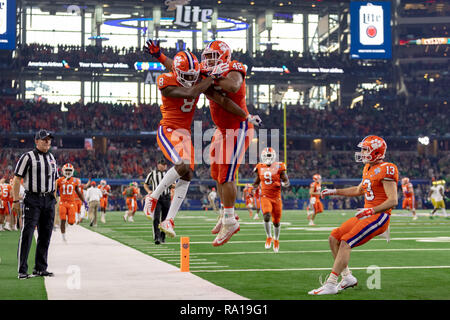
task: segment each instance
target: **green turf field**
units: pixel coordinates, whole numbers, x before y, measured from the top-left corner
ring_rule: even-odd
[[[368,299],[372,300],[387,299],[450,299],[450,220],[438,216],[432,220],[425,216],[419,216],[418,220],[414,221],[402,211],[394,211],[395,215],[391,217],[391,240],[388,244],[385,239],[376,238],[352,251],[350,267],[359,282],[358,286],[333,296],[308,296],[307,291],[320,287],[319,278],[324,279],[330,272],[333,261],[328,245],[328,237],[331,230],[353,215],[355,211],[344,211],[336,210],[323,213],[316,217],[316,227],[307,227],[306,211],[287,211],[283,213],[279,253],[264,249],[265,233],[261,218],[257,220],[250,219],[246,211],[237,211],[240,217],[241,231],[234,235],[228,243],[220,247],[213,247],[211,243],[215,236],[209,232],[216,223],[216,214],[210,211],[183,211],[178,214],[175,223],[176,238],[169,238],[165,244],[155,245],[153,241],[151,222],[145,218],[141,212],[136,215],[134,223],[124,223],[121,212],[108,213],[106,225],[99,223],[97,228],[89,228],[154,257],[179,267],[179,248],[180,236],[190,237],[190,269],[192,273],[250,299],[288,300],[293,299],[316,299],[339,300]]]
[[[24,280],[19,280],[17,277],[18,274],[17,269],[18,264],[17,259],[17,251],[20,232],[14,231],[4,231],[0,233],[0,300],[47,300],[47,295],[43,277],[36,277]],[[33,271],[36,246],[35,240],[33,240],[33,244],[28,258],[29,274]]]

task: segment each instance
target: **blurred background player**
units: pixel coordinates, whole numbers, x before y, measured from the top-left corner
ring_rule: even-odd
[[[247,209],[249,213],[250,218],[252,218],[253,214],[253,209],[255,202],[253,194],[254,188],[251,184],[246,184],[246,186],[243,190],[243,199],[241,200],[245,201],[245,204]]]
[[[282,210],[281,187],[288,187],[290,184],[286,171],[286,165],[282,162],[276,162],[276,151],[272,148],[268,147],[263,150],[261,154],[261,163],[258,163],[255,169],[256,177],[253,185],[256,189],[261,184],[261,205],[264,221],[264,226],[266,233],[265,249],[270,249],[273,241],[273,249],[276,254],[279,250],[280,221],[282,214]],[[270,221],[272,217],[273,231],[273,237],[272,234],[272,227]]]
[[[60,201],[59,202],[60,228],[63,240],[66,241],[66,220],[70,226],[77,222],[76,221],[76,205],[75,201],[77,197],[78,198],[85,202],[84,198],[79,189],[79,180],[73,177],[74,167],[69,163],[67,163],[63,166],[62,171],[63,177],[58,178],[56,182],[56,188],[59,194]]]
[[[444,200],[445,196],[444,189],[445,180],[440,180],[438,181],[432,181],[432,185],[428,194],[428,199],[431,199],[431,201],[433,205],[433,210],[430,214],[430,219],[433,219],[433,216],[436,211],[440,208],[444,217],[448,218],[448,217]]]
[[[3,205],[3,218],[5,222],[4,229],[4,230],[11,231],[18,231],[17,227],[15,223],[16,219],[15,214],[12,209],[11,211],[13,198],[12,197],[12,186],[10,182],[12,180],[5,179],[3,184],[2,185],[2,189],[1,198]]]
[[[357,211],[355,216],[349,219],[332,231],[329,237],[329,245],[334,258],[334,264],[331,272],[326,282],[320,288],[307,292],[312,295],[336,294],[340,291],[357,285],[357,280],[352,274],[348,267],[352,248],[365,244],[374,237],[382,234],[388,229],[392,208],[396,207],[398,203],[397,189],[398,179],[398,170],[395,164],[384,161],[387,146],[385,141],[379,136],[366,136],[358,145],[361,151],[355,153],[355,161],[365,163],[361,183],[357,186],[341,189],[324,189],[321,193],[321,197],[333,195],[352,197],[364,195],[365,201],[364,208]],[[343,279],[337,283],[340,274]]]
[[[307,217],[310,226],[315,226],[314,220],[315,220],[316,215],[322,212],[323,212],[323,205],[320,200],[321,187],[321,183],[322,179],[320,174],[314,174],[313,177],[313,181],[310,185],[309,193],[310,195],[309,208],[308,212]]]
[[[217,212],[218,211],[216,203],[217,195],[216,189],[214,186],[211,190],[208,195],[209,207],[213,210]]]
[[[126,204],[128,209],[125,213],[123,217],[124,221],[127,222],[134,222],[134,215],[137,210],[138,207],[137,202],[137,198],[142,198],[142,196],[138,187],[137,182],[131,182],[128,187],[124,188],[123,194],[126,198]]]
[[[407,209],[411,211],[412,213],[413,220],[417,220],[417,216],[415,210],[415,198],[413,186],[408,177],[406,177],[401,180],[401,184],[403,195],[402,209]]]
[[[174,224],[174,219],[186,195],[191,180],[193,176],[194,164],[194,150],[191,139],[191,126],[199,95],[207,90],[213,83],[213,78],[207,75],[200,82],[200,66],[196,57],[190,51],[182,51],[176,54],[173,60],[161,53],[158,41],[148,40],[145,49],[171,72],[160,75],[157,80],[159,90],[161,91],[163,104],[161,107],[162,119],[158,128],[157,141],[166,158],[175,164],[167,173],[161,182],[151,195],[147,196],[144,211],[147,217],[153,218],[158,198],[164,190],[177,180],[172,202],[166,219],[160,225],[161,230],[171,237],[175,237]],[[216,92],[212,92],[213,99],[229,110],[240,111],[239,107],[229,99]],[[218,70],[213,76],[219,77],[222,70]]]
[[[101,219],[100,219],[102,223],[106,223],[106,211],[108,203],[108,196],[111,195],[110,190],[111,192],[111,187],[107,184],[106,180],[101,180],[99,185],[98,187],[102,192],[102,196],[100,200]]]
[[[6,218],[6,204],[3,199],[4,198],[3,194],[3,190],[4,178],[0,179],[0,231],[4,231],[4,225]]]

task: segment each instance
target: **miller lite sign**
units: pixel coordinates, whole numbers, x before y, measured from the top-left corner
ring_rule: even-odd
[[[360,7],[359,12],[359,17],[360,43],[364,45],[379,45],[383,44],[384,40],[383,8],[382,6],[377,5],[373,5],[371,2],[366,5]]]
[[[363,59],[390,59],[392,55],[391,30],[390,21],[391,23],[391,1],[375,1],[371,2],[355,1],[350,2],[350,25],[351,43],[350,58]]]

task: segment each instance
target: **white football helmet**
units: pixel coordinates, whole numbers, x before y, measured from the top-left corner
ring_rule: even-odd
[[[264,164],[269,165],[270,165],[276,161],[276,153],[274,149],[270,147],[265,147],[267,148],[264,148],[261,154],[261,160]]]
[[[69,163],[67,163],[63,166],[62,171],[63,175],[68,179],[73,176],[74,171],[74,167]]]
[[[100,183],[100,185],[105,186],[106,184],[106,180],[101,180]]]

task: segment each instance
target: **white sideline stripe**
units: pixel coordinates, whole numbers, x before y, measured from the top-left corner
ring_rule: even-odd
[[[353,249],[352,254],[360,252],[374,252],[378,253],[391,252],[397,252],[420,251],[450,251],[450,248],[418,248],[408,249],[400,248],[398,249]],[[195,253],[196,256],[203,255],[236,255],[259,254],[267,254],[271,252],[267,251],[257,251],[255,252],[219,252],[199,253]],[[307,250],[293,251],[295,250],[285,251],[281,250],[276,254],[280,254],[305,253],[330,253],[330,249],[326,250]],[[159,255],[165,255],[163,254],[156,254]],[[174,261],[179,261],[178,259]]]
[[[331,270],[330,266],[325,268],[297,268],[275,269],[233,269],[211,270],[197,270],[192,272],[247,272],[268,271],[272,272],[275,271],[282,271],[280,272],[289,271],[318,271]],[[394,270],[399,269],[397,270],[414,269],[450,269],[450,266],[391,266],[387,267],[379,267],[379,269],[386,270]],[[350,270],[367,270],[369,267],[351,267]]]
[[[58,231],[52,236],[48,254],[49,270],[55,273],[55,277],[45,277],[45,286],[49,300],[187,300],[241,300],[246,298],[220,287],[189,272],[180,272],[179,268],[98,233],[78,225],[74,225],[67,229],[67,243],[63,242],[61,235]],[[81,285],[78,289],[73,287],[77,282]],[[71,271],[74,266],[78,272]],[[164,294],[161,294],[161,288],[164,288]],[[198,266],[204,269],[207,266]],[[220,268],[228,268],[226,265]]]
[[[391,238],[390,241],[408,241],[436,239],[436,237],[407,237],[403,238]],[[280,243],[295,242],[327,242],[330,240],[326,239],[303,239],[301,240],[280,240]],[[265,242],[262,240],[252,240],[248,241],[229,241],[228,244],[257,243]],[[209,244],[212,242],[210,241],[204,241],[192,242],[191,240],[190,244]],[[370,240],[373,241],[386,241],[385,239],[379,238],[374,238]],[[167,245],[179,245],[179,243],[164,243]]]

